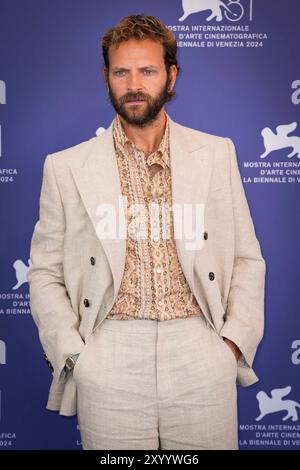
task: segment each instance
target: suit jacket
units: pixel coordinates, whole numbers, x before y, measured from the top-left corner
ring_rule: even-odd
[[[53,374],[46,407],[65,415],[76,415],[76,384],[71,373],[66,377],[62,372],[66,357],[84,350],[92,333],[100,326],[116,299],[125,266],[126,238],[105,238],[99,236],[100,204],[109,204],[114,207],[117,220],[125,222],[120,182],[114,147],[111,125],[100,135],[67,149],[48,155],[44,162],[39,219],[34,228],[30,252],[32,265],[28,272],[31,312],[38,329],[45,356]],[[183,126],[170,118],[170,145],[173,204],[204,204],[204,223],[200,235],[204,240],[200,249],[190,249],[188,236],[184,231],[175,239],[179,260],[188,283],[209,323],[219,335],[227,337],[236,343],[242,352],[237,369],[237,383],[247,387],[259,380],[252,367],[258,345],[263,336],[264,322],[264,302],[265,264],[257,238],[239,171],[235,147],[231,139],[217,136]],[[180,226],[180,212],[174,211],[174,226]],[[192,220],[194,224],[196,211],[192,211]]]

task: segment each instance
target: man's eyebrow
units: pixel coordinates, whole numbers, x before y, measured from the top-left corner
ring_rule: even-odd
[[[145,66],[140,67],[137,69],[141,70],[150,68],[157,69],[159,68],[153,65],[147,65]],[[117,70],[121,70],[127,71],[131,70],[125,67],[112,67],[113,72],[114,71]]]

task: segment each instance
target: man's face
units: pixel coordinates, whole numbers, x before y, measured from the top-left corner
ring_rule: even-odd
[[[163,46],[159,42],[148,39],[139,41],[134,38],[122,43],[117,47],[111,47],[109,51],[109,63],[110,65],[108,75],[105,68],[104,73],[107,82],[110,100],[116,112],[128,123],[135,126],[142,127],[154,121],[164,104],[169,100],[169,96],[168,92],[173,88],[176,77],[176,66],[171,66],[168,77],[163,56]]]

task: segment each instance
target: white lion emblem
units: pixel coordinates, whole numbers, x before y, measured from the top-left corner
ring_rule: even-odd
[[[256,421],[260,421],[264,417],[269,414],[274,413],[280,411],[287,411],[287,414],[281,419],[284,421],[292,417],[292,421],[297,421],[298,419],[297,407],[300,408],[300,404],[293,400],[283,400],[282,398],[290,393],[291,389],[291,386],[287,386],[287,387],[279,389],[275,389],[271,391],[271,398],[263,391],[258,392],[256,396],[259,404],[260,415],[256,419]]]
[[[223,1],[217,0],[182,0],[182,6],[184,13],[179,19],[179,21],[183,21],[190,15],[194,13],[210,10],[211,12],[210,16],[206,18],[206,21],[209,21],[215,18],[217,22],[222,21],[222,8],[227,11],[225,13],[226,18],[232,21],[236,21],[242,17],[244,12],[243,6],[238,2],[231,2],[232,4],[230,9]],[[235,13],[232,9],[239,10],[239,14]]]

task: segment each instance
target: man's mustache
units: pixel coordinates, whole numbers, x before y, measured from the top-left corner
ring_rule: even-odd
[[[140,95],[127,95],[122,98],[122,103],[133,101],[148,101],[147,97]]]

